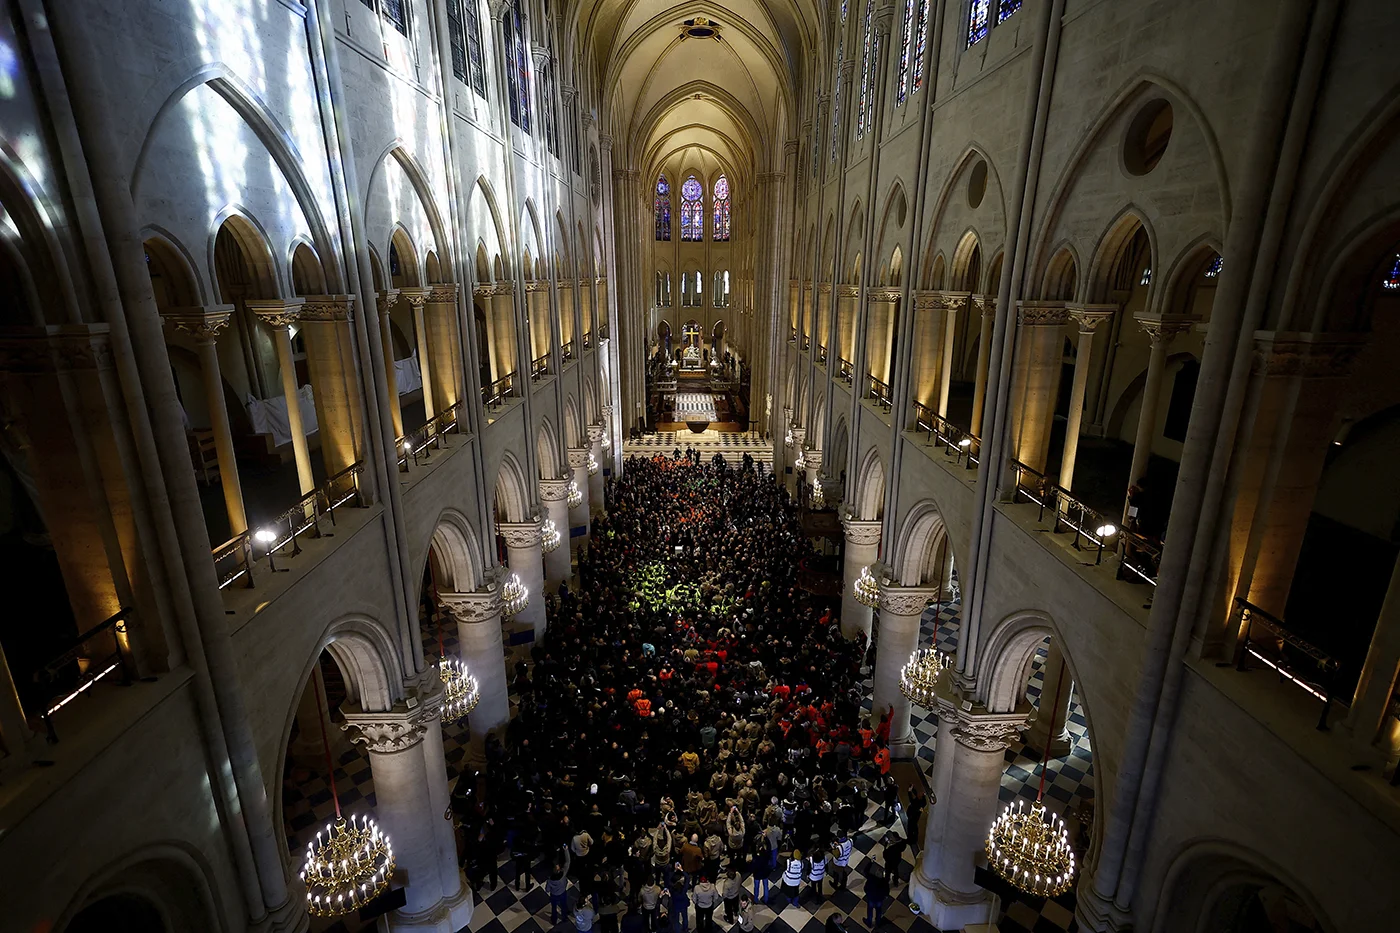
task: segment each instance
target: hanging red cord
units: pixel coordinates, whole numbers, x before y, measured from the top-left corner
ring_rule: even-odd
[[[1045,786],[1046,769],[1048,762],[1050,748],[1054,738],[1058,711],[1060,707],[1060,699],[1065,669],[1061,666],[1058,677],[1054,703],[1051,710],[1050,728],[1047,736],[1045,748],[1042,757],[1039,787],[1037,798],[1037,803],[1042,802]]]
[[[337,820],[341,820],[341,812],[336,785],[333,761],[326,728],[327,716],[322,701],[323,683],[321,677],[319,658],[313,670],[312,677],[312,687],[315,693],[324,752],[327,766],[327,778],[332,794]]]

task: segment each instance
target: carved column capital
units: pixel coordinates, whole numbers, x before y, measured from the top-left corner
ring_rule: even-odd
[[[863,546],[869,546],[878,544],[881,538],[883,523],[879,520],[865,520],[843,517],[842,524],[847,543]]]
[[[430,288],[418,286],[406,286],[399,289],[400,298],[410,304],[412,308],[416,311],[421,309],[427,300],[431,290]]]
[[[538,517],[534,521],[514,523],[504,522],[498,523],[498,528],[508,547],[520,549],[540,546],[541,538],[541,527]]]
[[[934,587],[907,587],[883,582],[879,587],[879,610],[898,616],[911,617],[921,616],[924,609],[933,602],[938,592]]]
[[[1047,326],[1052,327],[1061,326],[1068,322],[1069,314],[1063,302],[1022,301],[1018,303],[1018,324],[1022,326]]]
[[[1140,317],[1134,317],[1135,321],[1141,330],[1148,335],[1153,350],[1165,350],[1177,336],[1190,330],[1193,322],[1187,320]]]
[[[426,299],[427,303],[436,304],[440,303],[455,304],[458,296],[459,286],[455,283],[441,283],[430,286]]]
[[[566,453],[567,463],[571,469],[587,468],[589,454],[590,454],[589,448],[585,447],[583,448],[567,448]]]
[[[437,596],[440,603],[447,612],[456,622],[468,624],[495,621],[499,622],[502,614],[502,602],[500,592],[492,585],[484,590],[469,593],[439,592]]]
[[[1298,376],[1312,378],[1342,377],[1351,374],[1357,356],[1366,343],[1367,336],[1363,334],[1343,333],[1315,334],[1259,331],[1255,335],[1251,370],[1254,374],[1270,376]]]
[[[352,742],[366,747],[371,753],[388,754],[407,750],[421,742],[426,732],[425,714],[432,711],[419,708],[408,710],[397,707],[394,711],[375,713],[360,712],[349,710],[344,711],[345,723],[342,727]]]
[[[804,440],[806,436],[806,427],[795,426],[791,428],[792,442],[792,446],[801,449]]]
[[[396,289],[389,289],[380,291],[376,293],[376,305],[377,309],[380,314],[388,314],[399,299],[399,291]],[[488,290],[491,286],[485,286]]]
[[[994,295],[977,295],[969,294],[968,299],[970,308],[983,316],[991,316],[995,314],[997,297]]]
[[[1025,726],[1026,714],[979,714],[959,709],[951,732],[958,743],[972,750],[984,752],[1002,752],[1017,738],[1019,731]]]
[[[234,305],[210,305],[168,308],[161,312],[162,321],[176,330],[191,335],[197,342],[214,341],[219,333],[230,321],[234,309]]]
[[[546,502],[566,500],[568,496],[568,479],[563,479],[539,480],[539,490],[541,500]]]
[[[597,443],[602,437],[604,433],[604,426],[600,424],[588,425],[585,432],[590,444]]]
[[[84,325],[50,325],[42,327],[7,327],[0,331],[0,373],[28,374],[103,369],[111,369],[113,361],[108,324],[88,324]],[[9,430],[18,432],[18,424],[11,424]]]
[[[867,297],[870,302],[877,302],[893,304],[898,302],[901,297],[901,291],[897,288],[872,288],[867,291]]]
[[[511,8],[511,0],[488,0],[488,9],[489,15],[493,22],[500,23]]]
[[[261,320],[275,329],[283,329],[298,321],[304,301],[300,299],[247,299],[245,304]]]
[[[1100,324],[1110,321],[1119,309],[1117,305],[1080,304],[1067,306],[1068,317],[1077,323],[1080,334],[1092,334]]]
[[[804,457],[807,469],[818,470],[822,462],[823,452],[821,449],[812,449],[804,451]]]
[[[305,296],[299,317],[302,322],[347,322],[352,321],[355,295],[327,295]]]

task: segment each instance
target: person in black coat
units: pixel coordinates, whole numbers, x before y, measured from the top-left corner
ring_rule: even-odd
[[[866,925],[873,931],[883,919],[885,904],[890,892],[890,883],[882,869],[878,866],[872,866],[870,874],[866,881],[865,888],[865,894],[867,906]]]

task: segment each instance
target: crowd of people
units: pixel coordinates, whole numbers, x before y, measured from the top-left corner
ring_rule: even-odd
[[[660,930],[712,932],[717,908],[728,924],[754,930],[754,903],[780,897],[796,902],[845,886],[872,796],[885,828],[883,863],[863,868],[871,929],[878,923],[902,862],[904,838],[915,838],[924,795],[912,786],[901,818],[899,789],[890,773],[887,720],[872,727],[862,720],[860,685],[865,640],[843,638],[831,608],[799,586],[800,561],[812,552],[787,492],[748,455],[738,467],[677,450],[671,457],[630,458],[622,475],[607,482],[607,514],[593,523],[591,544],[579,563],[579,585],[553,602],[546,636],[515,670],[511,689],[519,707],[502,740],[487,739],[485,768],[478,780],[459,780],[453,803],[474,887],[499,884],[498,864],[508,851],[519,890],[541,879],[551,901],[552,923],[570,919],[579,931],[647,933]],[[579,891],[570,911],[571,882]]]

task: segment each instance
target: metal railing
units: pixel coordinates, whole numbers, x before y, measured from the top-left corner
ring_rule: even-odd
[[[1332,692],[1341,663],[1321,649],[1289,630],[1284,621],[1242,598],[1235,598],[1235,610],[1240,626],[1241,637],[1235,661],[1236,671],[1248,671],[1250,658],[1254,658],[1277,673],[1281,682],[1289,682],[1321,701],[1322,708],[1316,729],[1324,731],[1328,730],[1328,717],[1333,700]]]
[[[66,673],[76,670],[77,676],[45,700],[39,714],[45,726],[48,743],[55,744],[59,739],[53,720],[55,714],[97,683],[115,672],[119,672],[119,683],[129,686],[136,677],[126,643],[128,609],[124,608],[111,617],[75,638],[66,649],[34,673],[36,683],[56,687]]]
[[[537,381],[548,373],[548,367],[549,355],[547,353],[532,360],[531,365],[531,377],[532,381]]]
[[[1037,505],[1040,509],[1039,520],[1043,521],[1047,509],[1054,514],[1051,533],[1057,534],[1070,529],[1075,534],[1071,545],[1076,549],[1093,548],[1096,552],[1095,564],[1101,563],[1105,552],[1120,557],[1119,578],[1127,579],[1124,570],[1130,570],[1145,582],[1155,586],[1156,562],[1150,565],[1150,573],[1128,564],[1126,552],[1145,545],[1147,539],[1122,530],[1104,514],[1090,507],[1061,487],[1051,482],[1046,476],[1023,463],[1013,460],[1010,465],[1015,472],[1015,499],[1022,499]],[[1112,541],[1117,538],[1117,547]]]
[[[926,406],[915,402],[915,434],[927,430],[929,436],[926,445],[940,447],[955,458],[955,463],[965,463],[965,469],[973,469],[980,461],[980,437],[955,426]]]
[[[582,346],[584,350],[590,350],[593,346],[593,336],[591,331],[589,332],[585,332],[582,337]]]
[[[849,385],[853,380],[853,365],[851,361],[838,357],[837,378],[842,380]]]
[[[462,404],[460,401],[439,413],[418,429],[396,440],[398,451],[398,462],[402,471],[407,471],[410,459],[416,466],[421,459],[425,460],[430,459],[432,450],[442,449],[444,435],[451,433],[461,433],[461,418]]]
[[[876,401],[888,412],[892,406],[892,390],[891,386],[872,375],[867,375],[866,398]]]
[[[561,350],[563,361],[567,362],[575,359],[575,342],[572,340],[563,343]]]
[[[251,564],[291,543],[293,557],[301,552],[298,538],[309,531],[312,537],[322,537],[321,521],[328,519],[335,526],[335,510],[350,503],[359,508],[363,503],[360,485],[360,475],[364,468],[363,462],[357,462],[343,470],[303,497],[292,507],[258,528],[245,531],[211,550],[221,590],[242,578],[249,587],[256,586]],[[253,534],[270,530],[275,536],[270,544],[256,548],[262,555],[255,554]],[[401,452],[404,444],[401,438],[399,445]]]
[[[483,404],[489,410],[500,406],[504,399],[515,395],[515,380],[517,372],[511,371],[494,382],[482,387]]]
[[[798,340],[798,331],[793,327],[790,331],[790,335],[788,341],[790,343],[796,343]]]
[[[810,346],[810,337],[805,335],[800,338],[799,349],[802,352],[806,352]]]
[[[826,347],[819,345],[816,354],[816,362],[819,364],[826,364],[828,352]]]

